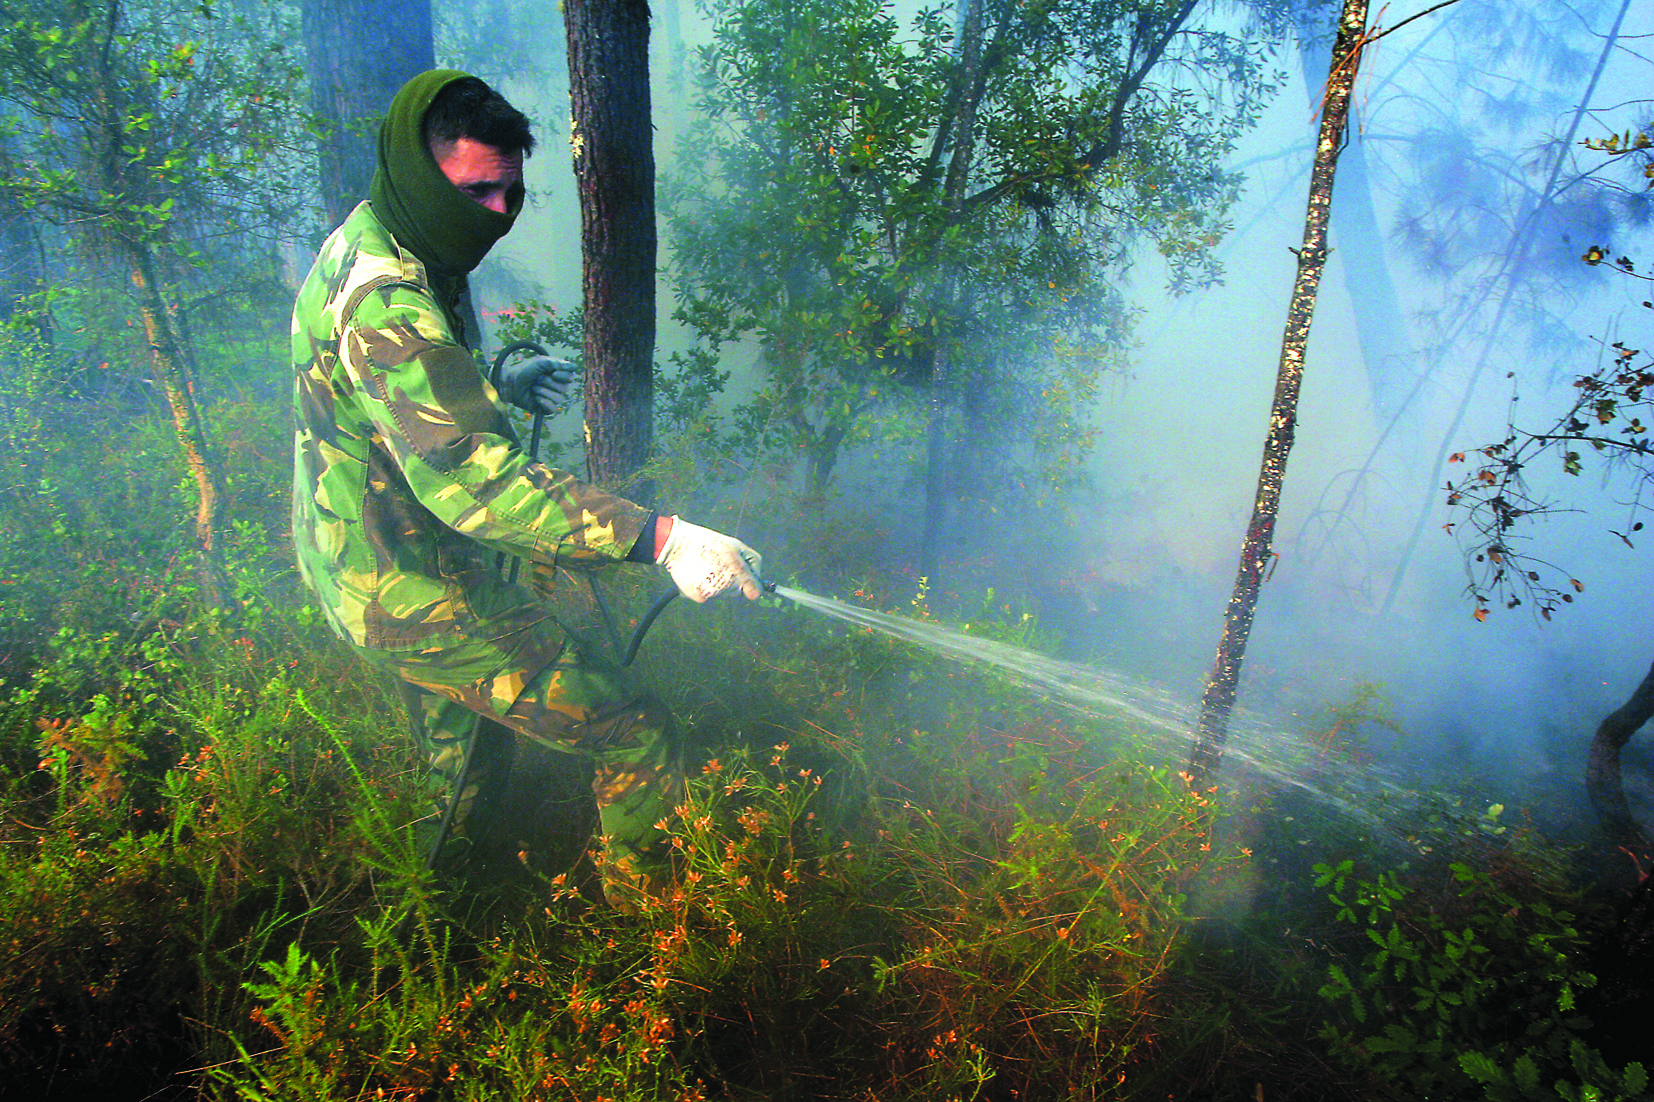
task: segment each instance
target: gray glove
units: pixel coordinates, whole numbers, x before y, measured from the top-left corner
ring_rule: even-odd
[[[567,361],[544,356],[534,356],[508,363],[501,369],[498,384],[499,393],[506,402],[532,413],[549,415],[558,411],[567,401],[575,375],[574,366]]]

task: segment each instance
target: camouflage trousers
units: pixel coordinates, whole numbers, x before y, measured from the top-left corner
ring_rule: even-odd
[[[394,672],[416,736],[432,767],[431,786],[440,818],[448,800],[457,798],[451,847],[444,850],[442,864],[518,862],[550,876],[568,870],[580,858],[596,824],[603,840],[602,867],[605,894],[614,902],[641,884],[643,891],[666,875],[667,842],[659,825],[680,801],[683,783],[678,741],[670,714],[650,695],[638,691],[628,671],[581,648],[551,620],[500,638],[473,638],[451,645],[414,650],[360,650],[365,658]],[[475,754],[464,792],[452,792],[468,754]]]

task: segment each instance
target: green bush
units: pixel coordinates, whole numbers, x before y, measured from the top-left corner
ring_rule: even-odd
[[[1065,763],[1009,755],[997,763],[1022,806],[982,797],[968,835],[944,828],[936,815],[905,798],[876,799],[863,841],[840,836],[813,810],[826,781],[780,744],[758,757],[743,753],[706,762],[670,825],[680,876],[668,897],[644,901],[633,916],[583,912],[576,887],[564,876],[552,881],[549,905],[517,917],[509,935],[483,943],[468,960],[436,920],[410,951],[388,938],[379,943],[389,971],[375,976],[294,951],[250,986],[272,1051],[217,1070],[245,1098],[391,1097],[697,1098],[714,1089],[724,1097],[921,1099],[1122,1096],[1134,1064],[1146,1054],[1160,980],[1181,920],[1178,881],[1204,863],[1204,801],[1173,775],[1123,763],[1072,774]]]
[[[1578,899],[1557,884],[1535,876],[1518,859],[1474,865],[1457,860],[1446,867],[1447,882],[1412,881],[1388,870],[1372,881],[1356,877],[1352,860],[1317,867],[1319,885],[1328,888],[1341,921],[1362,928],[1370,946],[1358,969],[1334,963],[1321,995],[1347,1012],[1345,1024],[1328,1026],[1326,1034],[1341,1058],[1387,1082],[1405,1085],[1414,1097],[1514,1100],[1648,1099],[1648,1074],[1641,1062],[1611,1070],[1589,1044],[1590,1021],[1578,1011],[1578,995],[1597,981],[1582,965],[1589,942],[1574,910]]]

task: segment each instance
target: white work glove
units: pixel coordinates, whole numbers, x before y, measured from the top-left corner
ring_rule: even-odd
[[[499,393],[506,402],[534,414],[552,415],[566,403],[575,375],[574,366],[567,361],[544,356],[535,356],[505,364],[501,369],[498,382]]]
[[[697,603],[702,603],[731,588],[737,587],[750,599],[757,599],[761,593],[757,577],[762,565],[762,556],[737,539],[687,522],[674,515],[670,533],[656,563],[665,567],[682,594]]]

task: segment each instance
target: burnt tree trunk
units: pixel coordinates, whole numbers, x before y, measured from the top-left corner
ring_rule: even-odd
[[[376,161],[376,127],[394,95],[409,78],[434,67],[431,1],[425,0],[302,0],[301,15],[312,110],[331,130],[318,144],[318,168],[321,197],[328,226],[340,224],[355,205],[367,196]]]
[[[1343,275],[1352,306],[1358,344],[1366,369],[1375,415],[1387,421],[1401,411],[1408,381],[1398,366],[1408,350],[1408,317],[1401,304],[1385,251],[1385,236],[1375,207],[1364,142],[1356,139],[1340,156],[1340,203],[1332,217],[1331,234],[1342,259]],[[1330,55],[1326,41],[1301,28],[1298,35],[1300,60],[1314,109],[1319,94],[1313,85],[1320,72],[1330,69]]]
[[[1236,578],[1212,668],[1207,679],[1189,765],[1194,784],[1202,784],[1219,766],[1236,697],[1242,664],[1260,590],[1272,555],[1272,541],[1288,457],[1295,437],[1297,407],[1307,344],[1321,275],[1324,267],[1334,176],[1345,133],[1366,23],[1367,0],[1345,0],[1323,101],[1322,119],[1311,176],[1302,247],[1298,252],[1298,268],[1281,347],[1269,431],[1265,441],[1253,512],[1242,544]]]
[[[1621,751],[1630,739],[1654,714],[1654,664],[1650,669],[1626,702],[1602,720],[1597,729],[1589,751],[1586,775],[1586,784],[1589,797],[1602,825],[1616,843],[1636,850],[1647,849],[1651,840],[1632,815],[1623,788],[1620,760]]]
[[[648,59],[649,9],[645,0],[570,0],[565,4],[571,107],[571,148],[581,210],[584,310],[585,439],[588,477],[614,486],[633,480],[648,458],[652,444],[652,363],[656,331],[656,266],[657,244]],[[632,496],[648,499],[649,486],[633,487]]]

